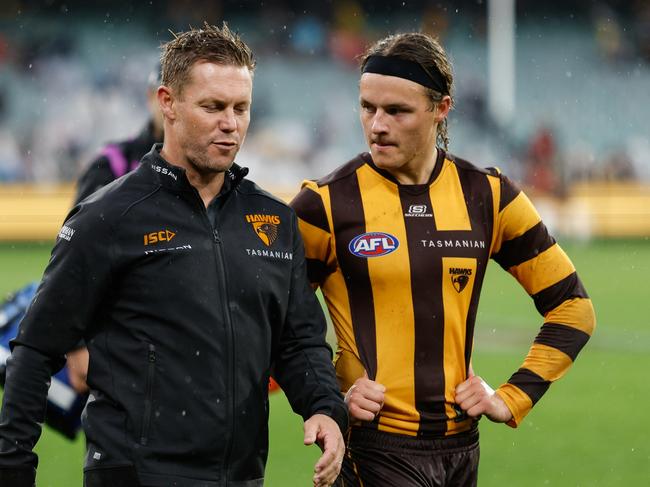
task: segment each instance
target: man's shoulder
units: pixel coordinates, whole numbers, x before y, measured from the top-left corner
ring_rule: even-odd
[[[136,202],[145,199],[147,194],[152,193],[158,186],[151,179],[146,176],[147,168],[144,168],[131,172],[115,180],[100,188],[82,201],[78,206],[82,206],[86,212],[98,212],[108,217],[121,214]]]
[[[370,158],[370,154],[364,152],[357,155],[348,161],[338,167],[328,174],[314,181],[318,187],[327,186],[331,184],[353,176],[359,168],[368,162]]]
[[[459,170],[467,171],[476,173],[481,174],[487,176],[496,176],[498,177],[500,173],[498,169],[494,167],[480,167],[473,163],[467,160],[457,156],[451,153],[446,153],[445,158],[455,165]]]
[[[236,191],[245,197],[251,197],[255,198],[258,197],[262,199],[267,203],[279,208],[283,208],[289,211],[292,211],[288,204],[284,200],[265,189],[264,189],[252,180],[245,178],[237,185]]]

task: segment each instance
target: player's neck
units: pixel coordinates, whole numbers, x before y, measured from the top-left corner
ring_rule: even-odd
[[[391,171],[392,174],[399,183],[403,185],[420,185],[428,183],[435,168],[438,154],[438,150],[435,146],[433,149],[433,153],[423,154],[409,162],[409,163],[395,171]]]

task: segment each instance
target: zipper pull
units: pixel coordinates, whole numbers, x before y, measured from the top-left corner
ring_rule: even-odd
[[[148,360],[151,364],[152,363],[156,361],[156,356],[155,349],[154,345],[151,344],[149,345]]]
[[[221,242],[221,240],[218,232],[215,228],[213,231],[214,241],[215,243],[220,244]]]

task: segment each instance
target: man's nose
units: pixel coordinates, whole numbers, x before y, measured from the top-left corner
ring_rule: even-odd
[[[388,127],[386,121],[384,113],[378,110],[374,115],[371,124],[371,129],[373,133],[377,134],[381,133],[385,133],[388,131]]]
[[[234,132],[237,128],[237,120],[234,113],[233,109],[227,109],[223,111],[219,121],[219,129],[224,132]]]

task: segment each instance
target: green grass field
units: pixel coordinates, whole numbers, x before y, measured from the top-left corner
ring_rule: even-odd
[[[587,244],[563,242],[563,246],[572,258],[594,303],[598,321],[596,333],[566,377],[554,385],[517,430],[483,420],[481,427],[481,466],[479,480],[480,486],[633,486],[650,485],[650,423],[647,418],[650,401],[650,391],[645,378],[645,367],[650,366],[650,297],[647,286],[650,269],[650,240],[600,241]],[[478,317],[473,368],[495,387],[505,380],[520,364],[541,322],[530,300],[512,278],[492,263],[486,279]],[[283,394],[275,394],[271,401],[270,440],[271,444],[266,486],[277,487],[311,485],[311,471],[319,453],[316,447],[302,447],[302,422],[291,412]],[[83,442],[71,443],[46,429],[37,448],[40,456],[38,487],[73,487],[81,485]],[[1,244],[0,249],[0,296],[39,276],[48,260],[50,244]]]

